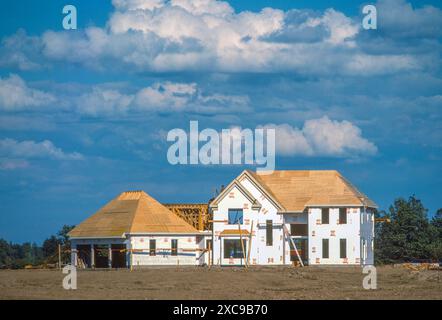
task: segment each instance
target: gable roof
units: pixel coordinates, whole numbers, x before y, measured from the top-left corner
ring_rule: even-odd
[[[69,234],[70,238],[119,237],[123,237],[125,233],[171,233],[175,234],[184,233],[199,233],[197,230],[153,198],[143,191],[130,191],[122,193],[108,203],[94,214],[75,227]]]
[[[229,193],[236,187],[252,204],[252,208],[260,208],[261,206],[260,202],[256,199],[254,197],[237,179],[234,179],[228,186],[224,188],[218,196],[209,204],[210,208],[216,208],[219,202]]]
[[[358,190],[336,170],[283,170],[275,171],[271,174],[261,175],[246,169],[243,173],[249,176],[259,184],[268,196],[277,201],[285,212],[303,212],[307,207],[320,206],[364,206],[376,208],[377,206],[372,200]]]

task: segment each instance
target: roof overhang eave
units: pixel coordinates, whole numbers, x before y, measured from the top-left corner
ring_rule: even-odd
[[[69,236],[70,241],[71,240],[80,240],[84,239],[86,240],[101,239],[125,239],[125,235],[124,234],[121,236],[85,236],[83,237]]]
[[[210,233],[211,235],[211,231],[196,231],[194,232],[182,232],[184,233],[176,232],[143,232],[127,233],[126,236],[144,236],[155,235],[153,236],[162,235],[162,236],[166,235],[170,236],[171,235],[179,235],[183,236],[208,234]]]
[[[304,213],[304,209],[303,211],[278,211],[277,214],[300,214]]]

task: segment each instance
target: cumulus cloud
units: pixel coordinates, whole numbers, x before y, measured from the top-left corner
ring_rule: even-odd
[[[39,39],[21,36],[10,37],[9,42],[5,42],[2,49],[9,53],[7,60],[26,68],[32,64],[26,51],[39,50],[37,56],[43,56],[51,61],[65,61],[82,64],[91,68],[105,70],[107,65],[138,71],[152,71],[157,72],[199,70],[229,72],[285,72],[289,70],[303,74],[383,74],[392,72],[423,69],[427,66],[419,56],[405,52],[391,52],[391,48],[385,47],[381,53],[372,54],[364,41],[357,41],[361,37],[360,22],[334,9],[328,9],[322,12],[307,10],[280,10],[266,7],[259,12],[236,12],[227,2],[211,0],[113,0],[114,9],[104,28],[90,27],[76,31],[46,31]],[[379,14],[384,14],[386,20],[379,19],[380,33],[391,33],[392,37],[402,34],[400,30],[417,29],[403,23],[409,18],[401,18],[404,11],[416,27],[422,23],[421,34],[437,36],[441,10],[429,6],[417,10],[401,0],[381,0]],[[8,48],[17,48],[15,57]],[[428,14],[431,22],[426,21]]]
[[[69,111],[88,116],[113,116],[124,115],[130,112],[144,113],[149,112],[189,112],[209,114],[222,114],[232,112],[245,112],[251,110],[249,98],[245,95],[229,95],[218,92],[210,93],[206,92],[193,82],[172,82],[168,81],[156,82],[149,86],[123,93],[119,85],[105,84],[93,85],[88,89],[83,86],[79,89],[74,87],[65,92],[55,91],[44,91],[31,88],[22,78],[17,75],[13,74],[6,78],[0,78],[0,110],[7,111],[37,110],[37,107],[53,105],[58,102],[58,110]]]
[[[74,99],[75,109],[78,113],[93,116],[106,116],[123,115],[129,112],[136,112],[140,113],[153,112],[165,113],[176,112],[182,112],[211,114],[215,114],[233,112],[244,112],[250,110],[249,99],[247,96],[235,95],[227,95],[219,93],[207,94],[200,89],[196,83],[179,83],[166,81],[154,83],[150,86],[142,88],[133,93],[124,94],[115,89],[108,89],[97,86],[93,88],[91,92],[81,95],[78,99]]]
[[[197,87],[196,83],[176,83],[167,82],[163,83],[156,83],[149,87],[143,89],[136,93],[135,104],[140,108],[149,110],[150,109],[178,110],[183,109],[191,101],[197,99]]]
[[[37,36],[28,36],[24,30],[20,29],[14,34],[1,40],[0,51],[0,67],[11,67],[23,71],[28,71],[41,69],[42,65],[42,44],[41,39]]]
[[[43,159],[66,160],[81,160],[85,157],[77,152],[68,153],[64,152],[61,148],[56,147],[51,141],[45,140],[41,142],[37,142],[32,140],[18,141],[10,138],[0,139],[0,157],[4,158],[19,159]]]
[[[432,6],[426,5],[421,8],[414,8],[411,4],[404,0],[379,0],[377,6],[379,26],[383,36],[406,38],[436,38],[442,36],[442,10]]]
[[[342,13],[333,9],[328,9],[322,14],[309,10],[292,9],[286,12],[284,16],[284,22],[283,26],[268,36],[262,38],[268,41],[274,41],[284,43],[311,43],[324,41],[335,45],[342,44],[353,45],[352,41],[359,32],[359,25]]]
[[[88,115],[95,116],[106,114],[117,115],[124,114],[132,101],[133,97],[129,95],[122,94],[117,90],[113,89],[109,89],[98,87],[93,87],[91,92],[86,93],[80,96],[75,102],[75,107],[77,112]]]
[[[293,156],[297,155],[306,156],[326,156],[355,158],[361,156],[369,156],[377,153],[377,148],[375,144],[362,137],[362,133],[360,129],[349,121],[334,121],[325,116],[323,118],[306,120],[302,128],[293,127],[287,124],[277,125],[269,124],[262,127],[267,128],[274,128],[276,131],[276,148],[277,154],[285,156]]]
[[[35,89],[30,88],[22,78],[12,73],[8,78],[0,78],[0,110],[11,111],[22,110],[31,107],[36,107],[49,104],[55,102],[55,97],[48,93]]]

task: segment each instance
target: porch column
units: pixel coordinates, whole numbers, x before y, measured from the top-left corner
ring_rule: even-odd
[[[127,268],[131,268],[131,246],[130,242],[127,242],[126,245],[126,262]]]
[[[71,242],[71,265],[77,267],[77,261],[78,261],[77,257],[78,253],[77,255],[77,249],[76,244]]]
[[[112,268],[112,246],[110,243],[108,246],[108,256],[109,254],[108,260],[108,264],[109,268]]]
[[[91,246],[91,268],[95,268],[95,257],[94,244],[89,245]]]
[[[284,225],[282,228],[282,246],[283,254],[282,252],[283,261],[283,265],[285,265],[286,261],[286,252],[285,241],[286,243],[284,232]]]

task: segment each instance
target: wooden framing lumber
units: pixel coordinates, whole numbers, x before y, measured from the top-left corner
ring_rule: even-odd
[[[250,263],[250,254],[252,241],[253,231],[254,221],[252,221],[251,228],[251,230],[249,240],[247,255],[247,265],[251,264]]]
[[[210,213],[209,215],[208,204],[204,203],[188,204],[174,204],[168,203],[170,204],[162,204],[167,208],[181,218],[198,230],[202,231],[207,230],[211,230]]]
[[[238,220],[238,225],[240,241],[242,250],[242,254],[244,263],[244,265],[247,269],[247,263],[245,253],[245,247],[243,242],[242,237],[241,227],[239,219]]]

